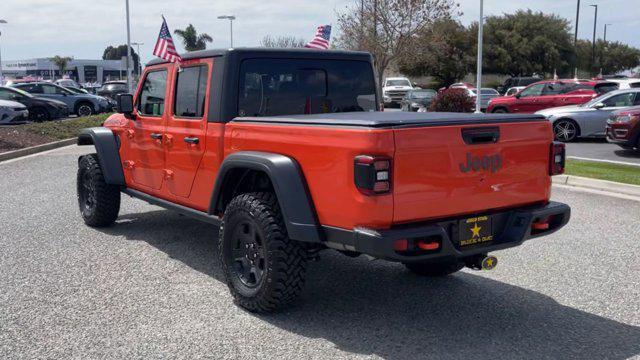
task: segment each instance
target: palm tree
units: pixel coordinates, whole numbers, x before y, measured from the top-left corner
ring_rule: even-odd
[[[195,28],[191,23],[183,30],[181,29],[177,29],[173,32],[177,35],[181,37],[186,51],[191,51],[202,50],[206,49],[206,43],[214,41],[207,33],[198,34]]]
[[[67,67],[68,63],[72,60],[73,60],[73,57],[67,57],[69,56],[62,57],[58,55],[48,59],[50,61],[57,67],[59,71],[61,76],[63,75]]]

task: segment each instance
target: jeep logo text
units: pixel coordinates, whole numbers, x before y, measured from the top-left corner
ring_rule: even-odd
[[[488,171],[490,170],[492,174],[496,172],[502,167],[502,156],[498,154],[485,156],[474,156],[470,153],[467,153],[467,159],[466,164],[460,163],[459,167],[462,172],[465,173],[472,171],[476,172],[481,170]]]

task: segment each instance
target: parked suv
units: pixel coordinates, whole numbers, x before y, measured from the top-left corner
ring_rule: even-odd
[[[412,84],[409,79],[402,77],[391,77],[385,79],[383,87],[383,98],[384,106],[388,107],[390,106],[399,105],[408,92],[414,89]]]
[[[544,80],[530,85],[513,96],[509,96],[497,97],[491,100],[487,108],[487,112],[492,113],[534,113],[541,110],[554,107],[569,105],[577,105],[585,103],[602,93],[617,89],[617,84],[603,83],[595,81],[581,80]]]
[[[509,95],[505,93],[511,88],[514,87],[524,87],[531,84],[541,81],[542,79],[538,77],[512,77],[505,80],[503,84],[497,88],[498,92],[502,94]]]
[[[613,113],[607,122],[606,131],[607,140],[612,143],[614,143],[625,149],[635,149],[640,150],[640,106],[621,110],[619,110]]]
[[[108,101],[104,98],[89,94],[77,94],[58,85],[42,82],[24,83],[12,84],[11,86],[28,92],[38,97],[47,98],[57,100],[66,104],[73,114],[80,116],[88,116],[94,114],[105,112],[109,107]]]
[[[111,226],[118,218],[121,192],[219,227],[218,246],[222,271],[236,303],[252,311],[272,311],[294,300],[302,291],[308,261],[324,249],[333,249],[350,256],[366,255],[403,263],[410,271],[423,276],[443,276],[468,266],[475,269],[492,269],[498,260],[487,252],[517,246],[530,239],[552,233],[566,224],[571,212],[567,205],[550,201],[551,175],[562,173],[564,165],[564,143],[554,143],[550,122],[538,115],[389,112],[375,111],[381,95],[377,93],[372,58],[369,53],[299,49],[235,49],[188,52],[180,65],[155,59],[146,68],[136,95],[120,94],[117,113],[108,118],[102,127],[86,129],[79,134],[78,145],[94,145],[97,153],[79,157],[77,178],[78,206],[87,226]]]

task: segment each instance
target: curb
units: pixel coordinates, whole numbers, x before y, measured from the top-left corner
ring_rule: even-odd
[[[568,175],[558,175],[552,177],[552,181],[554,184],[558,184],[578,187],[610,192],[615,193],[640,197],[640,186],[604,180]]]
[[[77,138],[72,138],[68,139],[44,144],[12,151],[0,153],[0,162],[17,158],[38,153],[62,147],[75,144],[77,142]]]

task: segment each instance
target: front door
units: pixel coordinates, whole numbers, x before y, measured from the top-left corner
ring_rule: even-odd
[[[208,104],[208,92],[213,63],[211,58],[184,62],[181,66],[174,69],[173,78],[174,89],[172,93],[175,94],[168,118],[165,137],[166,161],[165,166],[167,174],[166,186],[171,194],[183,198],[188,198],[198,169],[204,155],[206,135]]]
[[[169,90],[168,81],[171,68],[170,64],[164,64],[147,72],[140,88],[136,103],[136,115],[135,120],[130,122],[132,125],[127,134],[126,147],[124,153],[126,157],[123,161],[125,170],[130,172],[134,184],[143,187],[146,191],[156,193],[161,189],[165,175],[164,166],[165,162],[164,143],[165,117],[168,112],[165,107],[165,103],[169,96]]]
[[[528,87],[521,91],[516,100],[512,110],[513,112],[522,113],[532,113],[539,110],[539,104],[545,84],[541,83],[539,84],[535,84]]]

